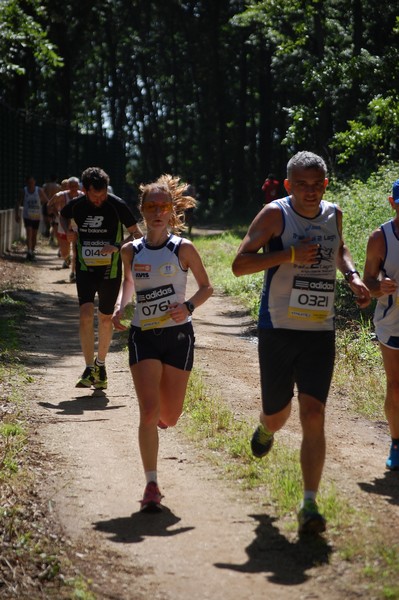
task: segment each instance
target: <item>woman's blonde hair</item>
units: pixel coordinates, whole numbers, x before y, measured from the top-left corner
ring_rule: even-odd
[[[169,222],[170,227],[174,233],[178,233],[182,231],[186,228],[185,223],[185,210],[196,207],[196,200],[192,197],[184,194],[189,187],[189,184],[182,182],[179,177],[168,174],[163,174],[155,182],[139,185],[140,193],[140,209],[150,193],[163,193],[170,197],[173,204],[173,210]]]

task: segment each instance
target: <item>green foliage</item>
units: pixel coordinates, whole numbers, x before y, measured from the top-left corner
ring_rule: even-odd
[[[18,458],[20,453],[24,447],[26,439],[25,433],[20,423],[9,422],[0,424],[0,480],[6,480],[10,475],[18,472]]]
[[[62,66],[62,60],[57,54],[55,45],[51,43],[41,21],[46,20],[47,16],[41,2],[37,0],[29,0],[23,3],[16,0],[3,0],[0,4],[0,77],[3,82],[9,77],[26,75],[28,66],[27,58],[31,56],[41,70],[43,78],[52,76],[56,68]]]
[[[396,97],[398,70],[397,29],[394,25],[396,15],[389,3],[384,1],[377,11],[371,2],[356,3],[344,2],[298,2],[294,0],[283,3],[256,0],[248,3],[245,11],[234,17],[234,23],[242,27],[255,29],[273,53],[273,91],[281,100],[281,104],[287,116],[285,132],[280,139],[288,148],[291,153],[304,146],[329,155],[338,148],[337,142],[345,145],[339,157],[340,165],[356,148],[360,150],[351,165],[358,174],[363,163],[374,164],[382,156],[396,159],[396,108],[391,100]],[[375,127],[359,126],[358,116],[365,114],[368,104],[375,113],[378,123]],[[289,98],[279,86],[285,84],[290,81]],[[383,98],[375,99],[384,89],[389,102],[384,104]],[[350,121],[350,132],[342,132]]]
[[[337,203],[342,209],[344,213],[343,224],[343,236],[351,252],[359,271],[362,271],[365,259],[367,243],[368,238],[373,230],[393,216],[392,210],[388,201],[388,197],[392,192],[392,184],[398,177],[398,171],[395,163],[387,163],[365,181],[353,180],[346,184],[338,184],[334,182],[327,189],[325,199]]]
[[[348,0],[305,1],[245,0],[211,2],[189,1],[151,3],[146,0],[81,3],[70,1],[6,0],[0,3],[0,76],[3,83],[0,99],[17,110],[29,111],[37,119],[59,120],[82,131],[115,137],[126,148],[129,177],[136,193],[138,183],[153,179],[162,172],[174,172],[195,185],[200,200],[198,218],[222,221],[238,213],[247,219],[262,202],[261,184],[270,169],[282,180],[288,156],[305,146],[324,155],[340,172],[348,167],[358,176],[386,156],[397,160],[397,94],[399,75],[397,9],[389,0],[356,2]],[[81,163],[81,156],[71,159],[71,164]]]
[[[66,584],[71,588],[71,600],[95,600],[96,596],[90,589],[91,581],[86,580],[82,577],[77,577],[66,580]]]
[[[263,273],[258,273],[241,278],[238,278],[233,275],[231,268],[232,263],[238,247],[241,240],[234,233],[227,233],[210,238],[195,238],[195,244],[199,250],[206,266],[212,282],[226,294],[237,300],[248,309],[253,319],[257,318],[259,308],[260,294],[263,282]]]
[[[16,355],[16,351],[18,347],[17,329],[18,321],[22,316],[24,309],[24,304],[21,302],[12,298],[10,294],[6,292],[1,295],[1,290],[0,293],[0,309],[3,318],[0,319],[0,360],[4,363],[10,363],[18,362],[18,358]]]
[[[0,403],[9,407],[3,414],[0,424],[0,479],[6,478],[13,473],[18,472],[19,456],[24,447],[26,440],[26,434],[23,426],[14,407],[19,402],[19,388],[24,382],[24,373],[19,360],[18,353],[20,346],[17,330],[17,323],[24,316],[25,306],[23,302],[13,299],[10,293],[4,292],[0,297],[0,309],[2,318],[0,318]]]
[[[366,115],[360,115],[360,119],[348,121],[349,129],[335,134],[331,148],[338,150],[337,161],[341,164],[359,162],[368,164],[374,168],[379,161],[399,156],[399,148],[397,140],[399,135],[399,102],[397,97],[384,97],[378,96],[369,102]],[[372,160],[370,165],[370,155]]]
[[[337,334],[335,372],[333,382],[334,387],[338,395],[349,400],[349,410],[363,415],[372,421],[385,420],[384,408],[385,388],[385,377],[380,350],[374,335],[371,321],[364,322],[347,322],[346,327],[342,327]]]

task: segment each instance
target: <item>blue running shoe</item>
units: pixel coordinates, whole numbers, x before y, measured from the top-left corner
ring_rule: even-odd
[[[389,457],[387,459],[386,463],[386,467],[390,470],[399,470],[399,445],[392,443],[391,445]]]
[[[251,447],[252,453],[256,458],[261,458],[267,455],[273,446],[274,438],[273,434],[265,430],[264,426],[261,423],[256,429],[252,437],[251,442]]]

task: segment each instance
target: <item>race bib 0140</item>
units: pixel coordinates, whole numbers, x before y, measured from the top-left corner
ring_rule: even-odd
[[[97,245],[84,244],[82,247],[82,256],[84,261],[87,266],[103,266],[111,264],[112,254],[102,254],[102,245],[95,244]]]

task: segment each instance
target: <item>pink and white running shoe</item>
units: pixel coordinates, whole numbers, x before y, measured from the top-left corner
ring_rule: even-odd
[[[161,504],[162,494],[161,494],[157,484],[151,480],[146,486],[143,497],[141,501],[141,512],[158,512],[162,510]]]

